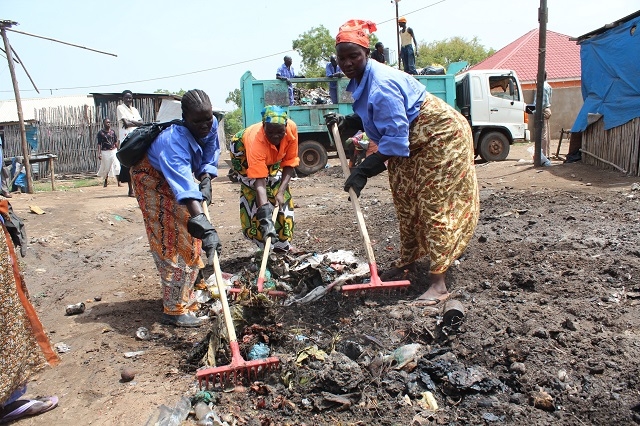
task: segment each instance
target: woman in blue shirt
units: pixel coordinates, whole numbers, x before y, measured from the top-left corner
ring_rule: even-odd
[[[410,75],[369,59],[369,33],[375,31],[375,24],[369,21],[351,20],[342,26],[336,38],[336,48],[338,63],[344,74],[351,79],[347,87],[354,99],[353,108],[355,114],[349,116],[327,115],[327,125],[337,124],[344,135],[350,136],[358,130],[364,130],[370,139],[378,145],[378,152],[367,157],[352,173],[345,183],[345,192],[352,188],[359,195],[369,178],[387,170],[400,230],[401,255],[396,267],[382,275],[382,279],[387,280],[413,266],[415,261],[425,256],[430,260],[429,289],[417,299],[420,304],[435,305],[450,297],[445,282],[445,273],[453,261],[462,254],[471,238],[477,224],[479,212],[479,197],[474,162],[474,151],[470,126],[464,117],[443,101],[427,92],[424,86]]]
[[[202,248],[210,261],[215,250],[220,250],[220,243],[217,233],[204,214],[202,208],[202,201],[211,202],[211,178],[217,176],[217,164],[220,152],[219,142],[217,136],[218,123],[213,115],[211,102],[205,92],[196,89],[188,91],[182,98],[183,125],[174,124],[166,129],[155,139],[142,162],[130,169],[136,196],[142,212],[152,254],[160,275],[163,288],[164,313],[162,317],[162,323],[185,327],[198,327],[203,321],[193,313],[195,302],[193,288],[199,271],[204,265],[200,257]]]

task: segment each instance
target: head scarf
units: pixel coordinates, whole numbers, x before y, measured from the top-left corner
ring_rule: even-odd
[[[272,105],[270,105],[263,108],[261,112],[262,118],[262,122],[265,123],[281,124],[286,125],[287,121],[287,112],[283,107]]]
[[[400,17],[398,20],[399,23],[406,23],[407,21],[408,20],[404,17]]]
[[[372,21],[358,20],[349,20],[340,27],[338,34],[336,37],[336,45],[340,43],[353,43],[369,49],[369,35],[377,30],[376,24]]]

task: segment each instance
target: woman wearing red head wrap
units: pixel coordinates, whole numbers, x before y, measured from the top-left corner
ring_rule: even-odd
[[[350,81],[346,89],[352,93],[354,114],[349,116],[329,115],[325,118],[328,125],[338,124],[343,136],[351,136],[358,130],[364,130],[368,137],[378,145],[378,152],[369,156],[354,170],[343,186],[347,192],[351,187],[359,195],[368,179],[387,169],[400,230],[401,252],[397,266],[381,276],[383,280],[389,280],[413,265],[415,261],[425,256],[429,257],[429,289],[417,299],[422,304],[435,305],[447,299],[449,295],[445,282],[445,273],[453,261],[462,254],[474,232],[479,214],[479,197],[474,162],[474,151],[471,130],[466,119],[444,101],[432,95],[412,76],[369,59],[368,32],[375,31],[375,25],[367,21],[354,21],[342,25],[336,39],[336,49],[338,64]]]

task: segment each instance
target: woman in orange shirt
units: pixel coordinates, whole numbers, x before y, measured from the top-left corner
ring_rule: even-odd
[[[249,126],[234,136],[230,145],[234,170],[239,174],[241,186],[240,207],[240,215],[242,230],[245,237],[255,242],[260,248],[264,247],[266,237],[272,238],[274,250],[284,252],[290,250],[294,226],[294,218],[293,203],[289,189],[289,183],[294,174],[294,168],[299,165],[297,125],[288,118],[286,110],[278,106],[266,106],[262,111],[262,122]],[[280,209],[274,224],[271,218],[276,205]]]

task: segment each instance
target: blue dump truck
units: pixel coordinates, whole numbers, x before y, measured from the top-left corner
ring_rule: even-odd
[[[428,91],[455,107],[468,119],[472,127],[476,154],[488,161],[504,160],[508,155],[510,146],[514,141],[530,139],[526,125],[527,117],[521,86],[514,71],[508,70],[487,70],[485,71],[469,71],[456,75],[452,74],[438,75],[416,75],[416,79],[426,86]],[[324,115],[333,112],[347,115],[353,112],[351,105],[353,100],[349,92],[345,90],[349,80],[345,78],[337,79],[338,87],[338,104],[289,105],[288,89],[286,83],[280,80],[256,80],[249,70],[241,77],[242,112],[244,125],[248,126],[261,121],[261,110],[266,105],[279,105],[287,107],[289,116],[297,125],[299,136],[299,150],[300,164],[297,169],[298,173],[309,175],[325,167],[329,153],[337,151],[324,122]],[[328,82],[337,80],[326,78],[291,79],[297,85],[313,83],[328,86]],[[456,67],[449,66],[449,72],[455,72]]]

